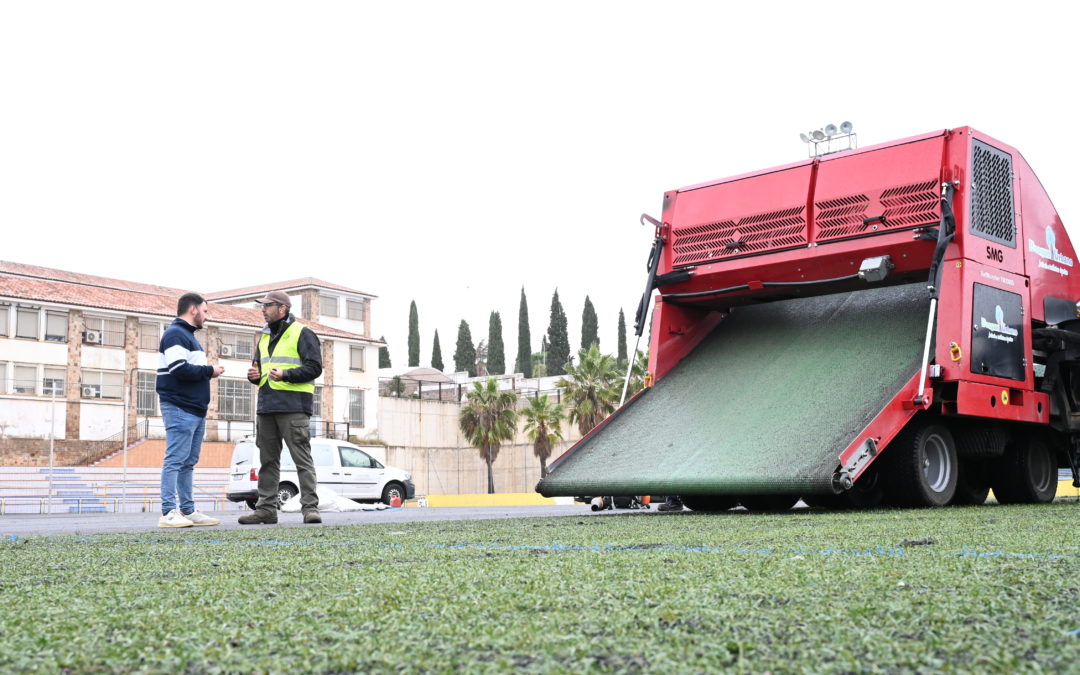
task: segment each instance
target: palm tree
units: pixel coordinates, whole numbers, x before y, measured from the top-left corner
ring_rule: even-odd
[[[541,468],[541,477],[548,476],[546,461],[551,455],[553,446],[562,440],[561,424],[563,420],[563,411],[561,406],[550,401],[546,394],[537,398],[529,399],[528,404],[522,412],[525,421],[524,430],[528,439],[533,442],[535,456],[539,459]]]
[[[566,367],[566,376],[557,382],[557,386],[564,389],[568,404],[570,421],[577,424],[579,430],[584,436],[616,409],[621,393],[622,377],[616,359],[610,355],[601,354],[594,343],[587,349],[579,350],[577,364],[570,363]]]
[[[511,391],[500,391],[496,378],[489,378],[484,382],[475,381],[473,390],[469,392],[466,404],[462,408],[459,415],[459,426],[468,441],[479,450],[481,457],[487,464],[488,482],[488,494],[494,493],[494,485],[492,464],[496,459],[502,443],[513,439],[517,422],[517,395]]]

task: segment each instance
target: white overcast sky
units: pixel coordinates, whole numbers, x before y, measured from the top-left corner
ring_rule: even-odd
[[[601,348],[614,352],[618,308],[626,309],[628,324],[643,287],[651,232],[637,223],[642,211],[659,216],[663,191],[805,158],[798,132],[849,119],[864,146],[942,128],[970,125],[1020,149],[1038,174],[1072,233],[1080,233],[1080,142],[1077,138],[1077,12],[1071,3],[916,2],[740,3],[706,2],[150,2],[29,2],[0,4],[0,259],[209,292],[308,275],[376,294],[374,334],[387,336],[395,365],[405,365],[408,303],[418,302],[423,366],[438,328],[445,362],[450,366],[459,320],[468,320],[475,341],[486,337],[489,311],[501,311],[508,364],[515,357],[519,291],[526,287],[534,351],[547,327],[551,293],[558,286],[576,350],[586,293],[598,308]]]

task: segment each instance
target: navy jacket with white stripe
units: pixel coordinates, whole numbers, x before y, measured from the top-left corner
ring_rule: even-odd
[[[177,317],[164,332],[159,344],[159,365],[157,370],[156,389],[161,401],[169,403],[199,417],[206,417],[210,399],[210,382],[214,368],[208,364],[203,348],[194,335],[197,328]]]

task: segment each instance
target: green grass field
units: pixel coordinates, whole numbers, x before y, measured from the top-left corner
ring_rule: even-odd
[[[165,531],[141,534],[19,540],[0,542],[0,672],[156,672],[551,671],[896,672],[1080,672],[1080,506],[1075,501],[1039,507],[985,507],[846,513],[797,512],[775,515],[628,514],[619,516],[230,531]]]

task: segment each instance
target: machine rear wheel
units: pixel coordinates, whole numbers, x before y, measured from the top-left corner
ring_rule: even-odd
[[[751,512],[780,512],[789,510],[796,504],[799,498],[797,496],[781,495],[753,495],[739,498],[740,504]]]
[[[917,424],[903,433],[886,449],[884,459],[888,460],[888,478],[886,489],[891,501],[900,505],[920,507],[935,507],[947,505],[953,498],[956,490],[958,460],[954,440],[949,430],[942,424]]]
[[[686,507],[693,511],[702,512],[724,512],[736,506],[737,500],[733,497],[725,495],[686,495],[679,497]]]
[[[1014,443],[1007,446],[1005,454],[994,468],[991,484],[998,502],[1004,504],[1027,503],[1047,503],[1053,500],[1057,487],[1057,464],[1050,448],[1041,440],[1033,439],[1024,443]]]

